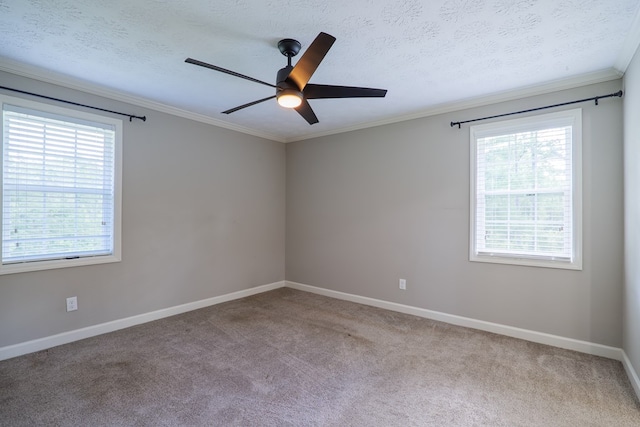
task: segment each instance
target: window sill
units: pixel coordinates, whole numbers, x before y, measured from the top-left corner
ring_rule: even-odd
[[[472,254],[469,259],[472,262],[494,263],[512,265],[559,269],[576,270],[582,270],[582,264],[581,260],[568,261],[566,260],[539,259],[513,257],[494,255],[486,255]]]
[[[0,275],[54,269],[93,265],[120,262],[122,257],[114,255],[106,255],[104,256],[86,257],[80,258],[43,261],[38,261],[10,264],[5,264],[0,266]]]

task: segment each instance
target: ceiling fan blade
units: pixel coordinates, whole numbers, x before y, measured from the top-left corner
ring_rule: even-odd
[[[334,36],[321,32],[311,44],[296,64],[288,76],[298,87],[302,91],[317,68],[333,44],[336,40]]]
[[[276,86],[272,84],[244,75],[233,71],[210,64],[197,60],[190,58],[186,58],[185,62],[207,68],[227,74],[237,77],[241,78],[268,86],[276,89]]]
[[[301,105],[295,108],[296,111],[311,125],[319,122],[314,112],[309,104],[306,99],[303,99]]]
[[[329,85],[307,84],[303,91],[305,98],[310,99],[343,98],[375,97],[385,97],[387,90],[383,89],[365,88],[360,87],[342,86]]]
[[[226,114],[230,114],[239,110],[258,104],[271,99],[275,98],[275,95],[248,103],[228,110],[223,111],[222,113]]]

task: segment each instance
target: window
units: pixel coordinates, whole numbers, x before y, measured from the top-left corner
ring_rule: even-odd
[[[0,274],[120,261],[120,208],[122,121],[0,95],[2,106],[2,140],[1,231],[2,237]]]
[[[581,269],[581,109],[482,125],[472,126],[470,132],[471,154],[471,194],[470,261],[476,261],[572,269]]]

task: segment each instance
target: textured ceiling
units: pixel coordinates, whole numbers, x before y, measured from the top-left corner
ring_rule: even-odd
[[[0,70],[28,69],[31,76],[61,76],[81,84],[206,116],[209,121],[279,140],[292,140],[419,114],[434,107],[559,80],[625,67],[628,62],[620,59],[636,30],[639,0],[261,0],[212,1],[208,0],[113,0],[109,1],[23,0],[0,0]],[[386,99],[329,99],[309,101],[321,122],[310,127],[296,112],[283,109],[272,100],[225,116],[221,111],[274,94],[271,88],[183,62],[188,56],[275,84],[276,71],[287,63],[275,45],[282,37],[300,40],[304,50],[322,30],[338,39],[312,78],[311,83],[375,87],[389,89]]]

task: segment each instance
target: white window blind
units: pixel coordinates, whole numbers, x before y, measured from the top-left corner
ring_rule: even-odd
[[[472,241],[471,260],[489,260],[495,258],[502,262],[515,263],[514,259],[533,261],[529,265],[542,265],[546,262],[565,265],[569,268],[578,268],[579,216],[580,202],[579,186],[576,180],[576,148],[581,132],[576,132],[576,125],[581,121],[576,116],[580,110],[573,110],[565,114],[559,113],[483,126],[472,127],[473,162]]]
[[[113,125],[64,116],[3,103],[2,243],[2,264],[114,255],[115,214],[114,174],[115,170],[115,129]]]

